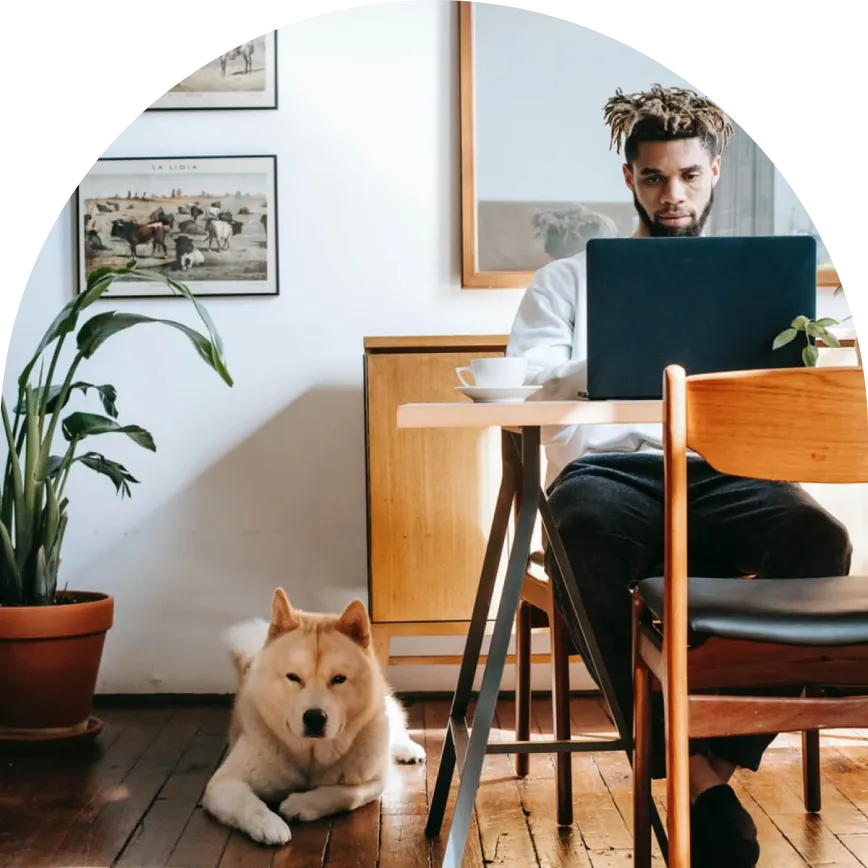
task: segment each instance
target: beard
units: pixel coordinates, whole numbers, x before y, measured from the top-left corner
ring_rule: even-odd
[[[668,226],[660,222],[656,218],[652,219],[648,213],[640,204],[635,192],[633,192],[634,205],[639,216],[649,233],[651,237],[692,237],[699,236],[703,230],[711,211],[714,200],[714,189],[712,188],[708,203],[699,217],[694,216],[689,224],[682,226]]]

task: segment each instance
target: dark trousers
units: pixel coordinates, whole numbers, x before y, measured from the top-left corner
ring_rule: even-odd
[[[659,453],[627,453],[589,456],[569,464],[549,488],[549,502],[562,541],[581,597],[619,704],[629,726],[632,722],[631,583],[651,575],[662,575],[664,536],[664,461]],[[700,458],[688,456],[688,556],[690,575],[727,578],[753,574],[760,578],[805,578],[849,574],[852,548],[846,528],[799,486],[734,477],[719,473]],[[762,755],[776,735],[750,735],[691,742],[691,753],[711,752],[735,765],[757,771]],[[567,601],[571,591],[555,568],[550,548],[546,558],[556,600],[576,649],[588,659],[579,627]],[[655,692],[653,708],[653,777],[665,776],[662,696]],[[766,695],[798,695],[799,689],[765,690]]]

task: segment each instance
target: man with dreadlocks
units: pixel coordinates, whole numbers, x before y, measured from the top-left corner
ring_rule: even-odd
[[[661,425],[567,426],[543,431],[548,468],[547,483],[551,508],[619,703],[629,721],[632,716],[631,613],[630,583],[662,571],[664,528],[664,475]],[[763,577],[817,577],[849,573],[852,549],[846,528],[798,486],[736,478],[719,473],[697,456],[689,457],[690,562],[695,574],[725,576],[751,573]],[[626,95],[619,89],[604,107],[604,116],[611,129],[610,147],[624,148],[623,176],[640,218],[635,237],[700,236],[710,212],[721,167],[721,153],[733,130],[727,115],[714,104],[689,90],[656,86],[644,93]],[[584,391],[586,377],[585,252],[547,263],[536,274],[519,305],[506,354],[529,359],[529,383],[545,385],[533,399],[574,399]],[[691,742],[691,835],[694,866],[755,866],[759,856],[755,825],[728,782],[736,766],[756,770],[774,735],[714,739]],[[548,551],[547,556],[555,596],[576,647],[584,652],[581,633],[567,602],[570,591],[560,580]],[[654,714],[654,778],[666,775],[660,694]]]

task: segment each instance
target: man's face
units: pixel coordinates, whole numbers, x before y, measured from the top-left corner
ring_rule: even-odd
[[[623,170],[626,183],[633,193],[634,203],[641,220],[638,234],[646,236],[695,236],[700,235],[711,209],[713,198],[713,190],[719,178],[720,156],[713,158],[698,138],[655,142],[644,142],[639,145],[638,153],[632,165],[624,165]]]

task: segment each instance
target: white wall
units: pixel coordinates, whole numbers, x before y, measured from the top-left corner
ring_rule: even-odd
[[[508,331],[519,296],[514,293],[460,291],[456,27],[452,4],[427,0],[358,8],[311,20],[279,31],[279,111],[146,113],[107,150],[107,156],[277,153],[280,215],[280,298],[205,300],[225,342],[235,388],[227,389],[173,330],[144,325],[106,344],[81,373],[85,379],[116,384],[121,419],[151,429],[159,450],[154,456],[115,436],[99,445],[141,480],[129,501],[116,498],[110,483],[82,469],[70,483],[70,516],[62,573],[72,586],[115,593],[118,617],[107,641],[100,691],[217,691],[231,688],[231,673],[217,641],[219,630],[239,617],[267,614],[273,585],[282,582],[298,605],[321,609],[340,607],[355,594],[367,598],[362,370],[363,337],[396,334],[501,333]],[[58,308],[70,298],[73,242],[70,208],[66,208],[46,241],[24,295],[11,343],[5,393]],[[111,309],[130,309],[196,323],[182,302],[113,301]]]
[[[272,588],[280,582],[302,607],[331,610],[366,592],[365,494],[361,341],[367,335],[507,332],[521,294],[460,290],[456,29],[452,4],[425,0],[343,11],[280,30],[279,111],[239,113],[147,113],[135,121],[105,153],[110,156],[278,153],[281,297],[274,299],[214,299],[206,302],[225,340],[235,387],[228,390],[174,331],[145,325],[109,342],[81,371],[82,378],[118,387],[120,419],[152,430],[159,450],[154,456],[115,436],[99,446],[141,480],[129,501],[120,501],[106,480],[82,470],[74,476],[62,574],[71,587],[108,591],[116,596],[116,623],[109,635],[98,689],[103,692],[203,692],[231,690],[234,683],[217,635],[235,619],[267,614]],[[72,216],[68,207],[59,216],[30,277],[13,333],[3,391],[11,395],[15,377],[57,309],[72,296]],[[114,301],[110,306],[195,322],[182,302]],[[419,675],[434,687],[449,685],[454,669],[393,670],[396,687]],[[436,649],[455,654],[460,644],[446,639]]]

